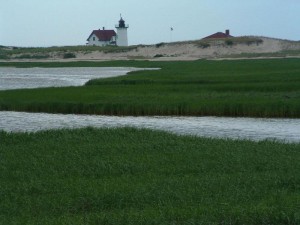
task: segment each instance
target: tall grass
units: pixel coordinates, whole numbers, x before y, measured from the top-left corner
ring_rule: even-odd
[[[50,88],[28,90],[0,91],[0,110],[8,110],[57,113],[73,113],[119,115],[187,115],[202,116],[206,115],[221,116],[273,117],[300,117],[300,59],[280,59],[274,60],[218,61],[168,62],[126,61],[101,63],[97,62],[78,62],[54,64],[50,63],[44,63],[20,64],[5,63],[1,65],[32,66],[125,66],[150,67],[159,67],[163,69],[156,71],[143,71],[133,72],[126,76],[122,77],[92,80],[82,87]]]
[[[1,169],[0,184],[0,216],[2,224],[73,224],[109,224],[113,225],[124,224],[243,224],[251,225],[266,224],[286,224],[295,225],[300,223],[299,205],[300,197],[300,159],[299,144],[282,144],[265,141],[261,142],[219,140],[191,137],[184,137],[160,132],[127,128],[109,130],[88,128],[77,130],[46,131],[37,133],[13,134],[0,132],[0,165]]]

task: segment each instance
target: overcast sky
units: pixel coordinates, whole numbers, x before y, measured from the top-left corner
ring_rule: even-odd
[[[121,12],[124,19],[129,26],[128,35],[130,45],[141,44],[150,44],[164,42],[200,39],[213,33],[230,29],[232,35],[236,36],[251,35],[256,35],[295,40],[300,40],[300,0],[188,0],[182,1],[166,0],[42,0],[0,0],[0,45],[13,46],[41,46],[84,45],[92,30],[102,28],[113,29],[118,22]],[[171,35],[170,26],[174,28]]]

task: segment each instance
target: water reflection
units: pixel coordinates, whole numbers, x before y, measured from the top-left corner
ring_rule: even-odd
[[[47,114],[41,113],[5,112],[0,112],[0,130],[11,132],[33,132],[41,130],[68,128],[78,128],[90,126],[93,127],[105,127],[109,128],[129,126],[139,128],[146,128],[167,131],[178,134],[185,135],[193,135],[207,137],[259,140],[272,139],[289,142],[296,142],[300,143],[300,119],[267,119],[245,118],[200,117],[128,117],[106,116],[74,115]]]

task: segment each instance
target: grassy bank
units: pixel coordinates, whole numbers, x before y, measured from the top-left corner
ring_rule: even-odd
[[[37,112],[98,114],[113,115],[160,115],[229,116],[266,117],[281,117],[300,118],[300,59],[274,59],[267,60],[207,61],[203,60],[190,62],[158,62],[136,61],[94,62],[48,63],[0,63],[0,66],[17,66],[21,67],[38,66],[52,67],[63,66],[124,66],[147,67],[158,67],[163,69],[156,71],[145,71],[133,72],[125,77],[111,78],[91,81],[83,87],[51,88],[28,90],[0,91],[0,110],[11,110]]]
[[[300,223],[300,159],[299,144],[282,144],[270,142],[259,142],[218,140],[190,137],[180,137],[162,132],[124,128],[112,130],[87,128],[87,129],[38,132],[34,134],[11,134],[0,132],[0,164],[1,168],[0,185],[0,220],[2,224],[73,224],[127,224],[248,224],[286,224],[295,225]]]

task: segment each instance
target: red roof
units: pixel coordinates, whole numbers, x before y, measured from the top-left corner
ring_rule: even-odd
[[[116,36],[116,32],[113,30],[94,30],[91,34],[87,40],[88,42],[90,38],[94,33],[96,35],[100,42],[101,41],[110,41],[114,35],[115,36]]]
[[[203,39],[218,38],[225,38],[234,37],[229,34],[227,34],[222,32],[218,32],[216,33],[211,35],[204,38]]]

